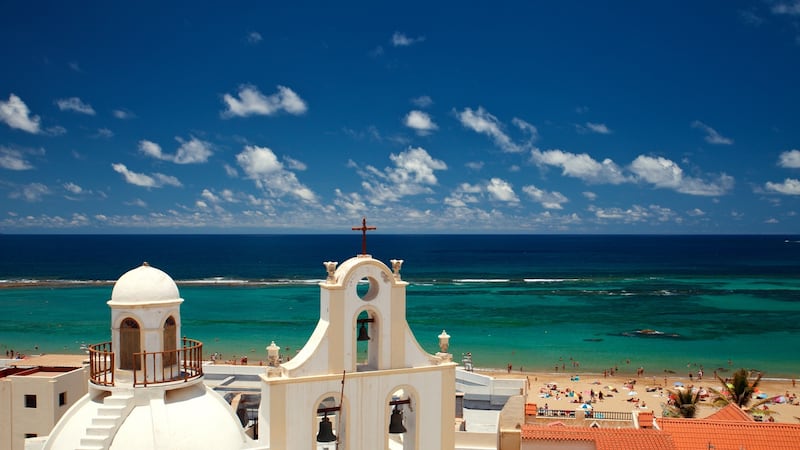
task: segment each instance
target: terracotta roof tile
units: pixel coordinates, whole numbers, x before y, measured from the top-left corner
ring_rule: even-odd
[[[692,450],[712,448],[716,450],[794,450],[800,449],[800,424],[743,422],[726,420],[707,420],[665,418],[657,421],[663,431],[671,435],[677,450]]]
[[[729,404],[706,418],[706,420],[717,421],[725,421],[748,422],[754,422],[753,418],[743,411],[741,408],[734,404]]]
[[[522,440],[555,441],[567,442],[574,441],[594,442],[596,450],[672,450],[676,449],[669,434],[657,430],[603,428],[592,428],[563,426],[553,427],[534,425],[523,425],[522,430]]]

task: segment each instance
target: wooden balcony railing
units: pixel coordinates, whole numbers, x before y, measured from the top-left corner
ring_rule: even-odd
[[[95,384],[105,386],[114,386],[115,381],[114,378],[115,354],[112,350],[112,342],[104,342],[104,343],[89,345],[88,347],[90,367],[90,381]]]
[[[132,371],[134,387],[179,381],[185,382],[203,375],[202,362],[202,342],[184,337],[182,341],[182,348],[174,350],[158,352],[139,352],[132,355],[131,367],[138,368]],[[104,386],[115,386],[115,356],[111,342],[88,345],[90,368],[90,381],[94,384]]]
[[[134,371],[134,387],[178,381],[182,380],[185,382],[203,375],[202,364],[202,342],[184,337],[182,341],[182,348],[174,350],[158,352],[141,352],[133,354],[134,362],[134,367],[141,367],[141,370]],[[148,368],[154,372],[148,374]]]

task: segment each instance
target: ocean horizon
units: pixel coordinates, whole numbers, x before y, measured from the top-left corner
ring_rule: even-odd
[[[398,235],[374,233],[368,236],[368,253],[390,266],[389,259],[404,259],[401,275],[407,283],[407,320],[419,343],[430,353],[437,352],[437,336],[444,329],[452,336],[450,350],[457,361],[469,351],[476,367],[555,371],[601,372],[613,366],[621,370],[643,368],[648,375],[671,373],[684,376],[699,369],[726,371],[743,367],[763,371],[767,377],[796,377],[800,372],[800,361],[794,354],[800,343],[800,235]],[[266,359],[265,347],[273,340],[291,357],[307,340],[319,319],[319,283],[325,276],[323,261],[343,261],[361,252],[361,235],[0,235],[0,304],[0,348],[25,353],[79,353],[81,345],[110,339],[108,301],[114,280],[146,260],[178,281],[182,298],[182,333],[203,342],[206,356],[218,351],[226,360],[246,356],[251,361]]]

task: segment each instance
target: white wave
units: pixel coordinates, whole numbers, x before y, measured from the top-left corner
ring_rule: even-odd
[[[459,283],[505,283],[510,282],[510,279],[455,279],[452,281]]]
[[[574,281],[579,281],[579,279],[573,278],[556,278],[552,279],[546,278],[523,278],[524,282],[531,283],[554,283]]]

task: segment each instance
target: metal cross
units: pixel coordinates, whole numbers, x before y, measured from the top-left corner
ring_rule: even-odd
[[[366,226],[366,219],[365,216],[362,220],[362,225],[359,227],[352,227],[352,230],[357,231],[362,231],[362,254],[365,255],[367,254],[366,245],[366,232],[378,229],[374,226]]]

